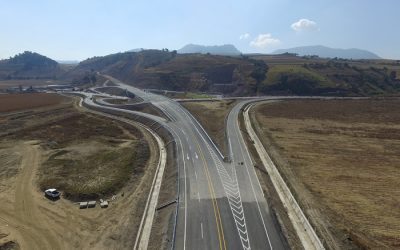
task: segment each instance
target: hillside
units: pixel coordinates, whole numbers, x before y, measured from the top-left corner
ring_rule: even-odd
[[[313,58],[290,55],[261,55],[233,57],[201,54],[177,54],[176,51],[144,50],[140,52],[129,52],[110,55],[103,57],[95,57],[82,62],[68,74],[71,79],[96,71],[111,75],[130,84],[143,88],[196,92],[207,92],[220,93],[230,96],[263,95],[322,95],[345,96],[365,96],[398,95],[400,91],[400,61],[382,60],[353,60]]]
[[[318,56],[322,58],[332,58],[355,59],[381,59],[378,55],[366,50],[356,49],[355,48],[349,49],[343,49],[331,48],[323,46],[304,46],[298,47],[293,48],[276,50],[273,54],[277,54],[290,53],[296,54],[300,56]]]
[[[287,95],[323,95],[346,96],[368,96],[391,95],[399,95],[400,89],[400,82],[399,78],[400,70],[400,61],[382,60],[354,60],[334,59],[306,58],[289,55],[277,55],[273,56],[256,56],[253,58],[263,60],[268,64],[269,68],[266,78],[262,83],[262,92],[267,93]]]
[[[189,44],[187,45],[186,45],[182,48],[178,50],[179,55],[180,54],[184,54],[197,53],[204,54],[221,55],[236,56],[241,54],[241,52],[233,45],[229,44],[212,46],[206,46],[193,44]]]
[[[265,75],[266,67],[263,62],[239,57],[228,57],[213,55],[191,54],[177,54],[176,51],[145,50],[140,52],[128,52],[115,54],[102,57],[95,57],[82,62],[74,69],[68,73],[69,77],[76,78],[88,72],[99,71],[103,73],[111,75],[121,80],[142,88],[153,89],[163,89],[185,91],[193,91],[220,92],[229,94],[246,95],[252,94],[256,92],[256,87],[258,74]]]
[[[53,79],[62,74],[63,71],[57,62],[49,58],[34,52],[25,51],[25,52],[17,55],[8,59],[0,61],[0,80],[23,79]]]

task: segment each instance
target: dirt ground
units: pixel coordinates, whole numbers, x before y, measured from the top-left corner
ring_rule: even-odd
[[[219,148],[223,154],[227,154],[227,150],[225,140],[225,133],[226,129],[225,120],[231,110],[237,101],[234,100],[224,100],[220,101],[205,101],[183,102],[181,103],[185,108],[189,110],[192,115],[197,119],[209,135]]]
[[[150,186],[158,160],[158,152],[157,145],[148,133],[108,119],[80,113],[69,104],[58,105],[5,115],[0,118],[0,132],[2,136],[0,143],[0,220],[0,248],[20,249],[122,249],[133,248],[136,232],[139,225]],[[138,145],[144,149],[147,144],[150,152],[143,166],[133,165],[133,173],[117,190],[113,190],[114,199],[111,194],[102,196],[110,201],[110,206],[106,209],[100,209],[99,204],[93,209],[79,209],[78,205],[63,196],[55,202],[46,198],[40,188],[40,180],[49,176],[63,174],[67,183],[79,182],[81,176],[77,176],[67,168],[60,172],[55,172],[49,167],[48,160],[60,151],[65,152],[55,157],[79,160],[91,155],[109,150],[127,153],[129,148],[134,152]],[[107,171],[98,164],[86,164],[79,165],[84,176],[85,168],[89,167],[96,175],[92,182],[100,182],[109,176],[113,176],[109,169],[120,170],[110,165]],[[99,165],[98,169],[91,165]]]
[[[393,249],[400,248],[400,191],[399,187],[400,173],[400,111],[400,100],[303,100],[301,101],[286,101],[259,105],[250,113],[256,128],[264,144],[308,216],[329,249]]]
[[[41,107],[52,106],[59,104],[63,102],[67,101],[67,98],[56,94],[38,93],[28,93],[26,94],[8,94],[0,95],[0,112],[15,112],[13,111],[32,109]]]
[[[26,88],[31,87],[29,86],[38,87],[45,86],[55,84],[62,84],[65,82],[54,80],[39,80],[32,79],[28,80],[1,80],[0,83],[0,91],[8,88],[17,87],[22,86],[20,87]]]

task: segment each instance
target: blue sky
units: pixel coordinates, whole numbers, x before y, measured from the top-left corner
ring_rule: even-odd
[[[258,52],[267,53],[276,49],[307,45],[323,45],[339,48],[358,48],[370,50],[385,58],[400,59],[400,33],[398,31],[400,0],[266,0],[220,1],[203,0],[199,1],[181,0],[149,0],[145,1],[113,0],[6,0],[1,3],[0,14],[0,22],[2,26],[0,37],[0,58],[5,58],[26,50],[34,51],[55,59],[74,60],[82,60],[92,56],[108,54],[138,48],[161,48],[178,49],[188,43],[209,45],[232,44],[243,52]]]

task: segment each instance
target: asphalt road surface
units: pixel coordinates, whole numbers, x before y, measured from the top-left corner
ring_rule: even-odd
[[[177,162],[179,170],[179,186],[180,186],[176,232],[175,249],[283,249],[287,246],[271,213],[263,193],[238,125],[238,116],[242,103],[236,105],[229,115],[227,125],[231,162],[224,162],[223,157],[205,132],[189,112],[178,103],[166,97],[146,92],[123,83],[114,78],[108,77],[112,82],[141,98],[146,102],[151,103],[163,111],[170,121],[150,115],[146,116],[160,123],[172,133],[177,144],[178,154]],[[86,104],[94,106],[104,106],[101,104],[95,103],[90,99],[91,94],[85,94],[89,97],[85,99]],[[133,114],[138,112],[125,110]]]

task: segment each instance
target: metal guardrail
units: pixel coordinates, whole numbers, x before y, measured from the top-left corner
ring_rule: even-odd
[[[159,210],[168,206],[177,202],[177,200],[173,200],[162,204],[155,209],[158,210]]]

